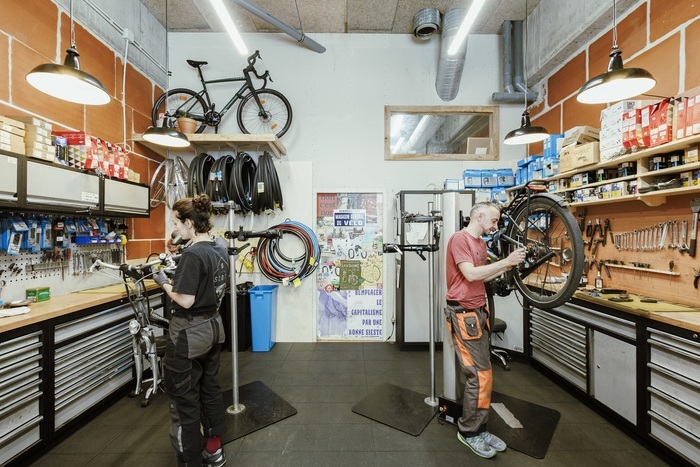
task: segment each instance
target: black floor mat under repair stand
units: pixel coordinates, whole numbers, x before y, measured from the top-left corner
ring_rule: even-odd
[[[242,241],[252,238],[274,236],[279,234],[269,231],[253,232],[240,230],[234,234],[234,202],[228,202],[228,217],[229,229],[226,233],[229,243],[227,250],[229,255],[230,291],[230,324],[232,347],[232,389],[224,393],[224,401],[227,407],[227,431],[221,438],[222,445],[296,414],[297,410],[281,398],[261,382],[257,381],[238,387],[238,363],[237,300],[236,273],[235,265],[240,250],[246,247],[247,243],[239,249],[235,247],[235,239]]]

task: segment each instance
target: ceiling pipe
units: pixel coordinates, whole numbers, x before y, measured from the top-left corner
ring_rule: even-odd
[[[494,102],[505,102],[520,103],[524,102],[526,97],[528,102],[534,102],[539,98],[538,93],[528,90],[524,84],[523,79],[523,34],[522,21],[510,21],[506,20],[503,24],[503,74],[504,92],[496,92],[492,94],[491,100]],[[513,77],[512,69],[515,68],[515,76]],[[511,33],[513,26],[515,31]],[[514,60],[511,59],[514,52]],[[515,45],[515,51],[512,50]]]
[[[464,41],[456,53],[452,56],[448,55],[448,50],[464,18],[465,13],[465,9],[451,9],[446,12],[443,18],[443,23],[440,56],[436,77],[436,90],[439,97],[444,101],[450,101],[455,98],[459,90],[462,75],[465,63],[467,47],[467,40]]]
[[[502,26],[503,32],[503,83],[505,93],[510,93],[514,92],[512,69],[512,22],[509,20],[504,21]]]
[[[284,32],[296,40],[310,49],[318,53],[324,53],[326,48],[304,34],[297,31],[297,30],[269,14],[253,3],[247,0],[233,0],[233,2],[256,16]]]

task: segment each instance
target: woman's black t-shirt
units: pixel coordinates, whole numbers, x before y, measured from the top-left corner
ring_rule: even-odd
[[[194,303],[189,309],[185,310],[179,305],[173,301],[172,306],[173,313],[183,310],[193,314],[216,311],[221,303],[229,283],[229,258],[225,249],[212,241],[201,241],[193,244],[184,250],[178,263],[173,280],[173,291],[180,294],[195,295]]]

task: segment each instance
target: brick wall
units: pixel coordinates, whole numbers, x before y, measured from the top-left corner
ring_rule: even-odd
[[[645,0],[618,22],[618,43],[626,67],[644,68],[653,75],[658,83],[649,93],[661,96],[676,96],[700,86],[700,56],[697,51],[700,44],[700,4],[696,2],[679,2],[675,0]],[[585,47],[582,51],[544,79],[545,93],[544,100],[530,109],[533,125],[543,125],[551,134],[560,133],[576,125],[589,125],[598,128],[600,111],[605,105],[580,104],[576,99],[579,88],[589,79],[606,71],[612,43],[611,28]],[[542,143],[529,145],[530,154],[542,154]]]
[[[84,106],[63,101],[41,93],[28,84],[24,76],[36,66],[43,63],[62,63],[70,41],[70,17],[50,0],[0,0],[0,63],[7,65],[0,67],[0,115],[34,115],[52,122],[56,129],[88,132],[111,143],[122,143],[125,124],[127,142],[135,152],[130,153],[131,168],[140,174],[141,183],[149,184],[152,174],[163,159],[160,155],[140,145],[135,147],[131,139],[134,133],[143,133],[150,124],[150,113],[155,97],[165,92],[138,70],[127,63],[125,102],[126,116],[124,123],[122,108],[123,55],[108,47],[74,20],[76,46],[80,55],[81,69],[99,79],[112,97],[111,102],[103,106]],[[128,219],[130,242],[126,245],[129,259],[146,258],[149,253],[164,251],[165,225],[165,205],[152,210],[150,218]]]

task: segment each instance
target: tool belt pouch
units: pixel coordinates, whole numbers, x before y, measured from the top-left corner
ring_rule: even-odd
[[[477,313],[473,311],[467,311],[469,312],[455,314],[455,318],[457,322],[458,328],[461,338],[465,341],[479,339],[482,335],[482,328]]]

